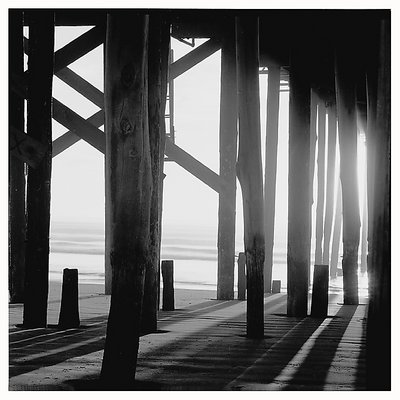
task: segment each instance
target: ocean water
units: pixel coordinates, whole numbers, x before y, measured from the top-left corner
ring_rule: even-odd
[[[163,225],[161,252],[161,259],[174,259],[174,279],[176,288],[216,290],[217,276],[217,234],[216,229],[204,227],[191,227]],[[100,223],[86,222],[52,222],[50,240],[50,280],[61,282],[63,268],[78,268],[80,283],[104,284],[104,225]],[[285,244],[276,243],[274,249],[273,279],[281,280],[282,290],[286,290],[287,283],[286,260],[286,251]],[[330,291],[342,291],[342,278],[338,278],[330,281]],[[367,277],[359,275],[360,295],[367,295]],[[243,243],[240,237],[236,237],[236,255],[243,250]],[[237,272],[235,267],[235,291],[237,283]]]
[[[217,277],[217,234],[216,229],[205,227],[189,227],[168,225],[163,227],[161,249],[161,259],[174,259],[174,269],[175,287],[180,288],[207,289],[216,289]],[[102,223],[58,222],[52,221],[50,239],[50,279],[54,281],[61,281],[63,268],[79,268],[79,282],[86,283],[102,284],[104,280],[104,227]],[[283,287],[286,287],[286,257],[285,248],[277,249],[274,259],[273,279],[281,279]],[[237,237],[236,250],[236,255],[243,250],[243,245]],[[235,287],[237,280],[236,269],[235,271]]]

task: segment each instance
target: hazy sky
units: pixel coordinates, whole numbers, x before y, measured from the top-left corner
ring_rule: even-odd
[[[218,52],[175,80],[175,121],[176,143],[217,173],[219,172],[219,139],[220,52]],[[52,200],[52,219],[56,221],[104,221],[104,159],[102,154],[82,140],[53,159]],[[167,162],[165,168],[163,218],[164,224],[182,224],[192,226],[200,225],[217,227],[218,194],[173,162]],[[286,235],[287,193],[287,137],[288,93],[282,93],[281,98],[280,133],[277,202],[277,230],[283,240]],[[69,67],[103,91],[103,48],[101,46],[74,63]],[[54,96],[82,116],[88,117],[99,109],[55,77],[54,82]],[[61,47],[89,28],[56,28],[56,49]],[[265,138],[266,76],[260,76],[261,107],[262,151],[264,159]],[[173,39],[172,43],[176,60],[192,48]],[[242,230],[241,193],[238,183],[237,208],[238,235]],[[54,121],[54,138],[59,136],[67,130]],[[200,44],[205,40],[196,40],[196,45]]]

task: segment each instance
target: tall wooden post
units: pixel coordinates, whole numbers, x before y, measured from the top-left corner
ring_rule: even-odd
[[[242,189],[244,221],[244,244],[246,256],[247,278],[247,336],[253,338],[264,337],[264,292],[263,275],[264,255],[263,192],[261,153],[260,111],[259,88],[259,53],[258,18],[252,17],[237,17],[236,23],[237,66],[238,80],[239,141],[237,172]]]
[[[30,39],[28,66],[27,130],[28,135],[44,144],[47,148],[45,155],[36,169],[29,167],[27,185],[27,229],[25,285],[23,324],[27,327],[45,327],[47,322],[48,277],[49,263],[50,194],[52,150],[52,92],[54,45],[54,13],[50,11],[36,10],[30,12],[30,23],[29,27]]]
[[[234,25],[234,20],[232,23],[227,29],[226,34],[222,44],[221,55],[221,86],[220,109],[220,142],[219,146],[220,158],[220,176],[224,183],[219,194],[218,227],[218,268],[217,291],[217,298],[221,300],[234,300],[235,235],[236,199],[236,166],[237,144],[237,94],[236,71],[236,55]]]
[[[337,276],[337,269],[339,257],[339,252],[340,242],[342,231],[342,193],[341,184],[339,178],[336,193],[336,204],[334,224],[333,229],[331,250],[330,267],[330,278],[334,280]]]
[[[329,253],[331,241],[331,235],[333,222],[334,206],[335,192],[334,194],[335,186],[335,178],[336,156],[337,121],[336,116],[336,105],[332,102],[328,107],[328,151],[327,168],[326,191],[326,200],[324,226],[323,259],[323,264],[330,265],[330,255]]]
[[[360,236],[360,224],[358,196],[357,161],[357,131],[356,108],[356,72],[354,68],[355,61],[353,53],[355,44],[348,40],[339,42],[339,46],[336,50],[335,76],[339,134],[340,160],[340,177],[342,185],[343,209],[343,259],[342,263],[344,300],[344,304],[358,304],[358,252]],[[351,37],[351,29],[349,35]]]
[[[391,187],[391,137],[391,85],[390,68],[391,62],[390,15],[380,22],[379,68],[377,76],[376,128],[374,159],[375,166],[374,187],[375,198],[373,204],[372,234],[371,253],[368,260],[369,271],[373,271],[369,284],[369,299],[367,333],[367,381],[369,390],[390,390],[391,384],[391,359],[392,355],[391,348],[391,213],[390,209]]]
[[[318,172],[317,200],[316,215],[316,228],[315,251],[315,264],[322,264],[322,245],[323,235],[324,217],[325,195],[325,135],[326,113],[326,109],[324,101],[320,100],[318,104],[318,156],[317,160]]]
[[[267,115],[266,138],[265,161],[264,209],[265,250],[264,275],[264,292],[270,293],[271,291],[273,260],[274,233],[275,213],[276,181],[277,161],[278,139],[279,111],[280,67],[275,65],[270,65],[268,69]]]
[[[9,158],[9,266],[9,293],[10,303],[19,303],[24,301],[25,251],[26,219],[25,212],[25,166],[22,161],[10,155]],[[18,10],[9,10],[9,73],[23,74],[23,18],[22,11]],[[9,125],[10,123],[9,135],[11,135],[11,126],[22,132],[24,131],[24,100],[13,92],[9,87]]]
[[[146,269],[144,295],[142,311],[142,333],[156,332],[157,328],[157,314],[159,302],[158,294],[160,267],[161,229],[161,209],[162,167],[164,155],[165,141],[165,132],[163,123],[165,112],[165,103],[166,99],[161,96],[165,92],[162,88],[162,77],[168,67],[168,58],[165,57],[169,50],[169,30],[168,24],[164,23],[160,14],[154,13],[150,16],[149,25],[149,118],[149,129],[151,160],[152,169],[153,189],[151,201],[150,232],[151,245],[150,250],[150,262]]]
[[[287,312],[289,316],[303,317],[307,315],[310,254],[311,217],[311,197],[310,148],[310,100],[311,92],[307,74],[307,69],[303,61],[305,56],[299,46],[293,45],[291,52],[289,120],[289,170],[288,193],[288,248],[287,257],[288,279],[288,289]]]
[[[110,208],[112,213],[113,229],[111,248],[112,286],[111,302],[101,375],[106,384],[120,388],[134,380],[139,342],[141,312],[144,288],[145,270],[149,262],[150,234],[150,218],[152,187],[151,158],[149,139],[148,112],[148,16],[130,11],[115,12],[108,15],[107,22],[105,73],[105,126],[111,191],[110,196]]]

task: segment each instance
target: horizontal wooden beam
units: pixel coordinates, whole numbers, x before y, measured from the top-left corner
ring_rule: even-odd
[[[78,134],[71,130],[70,130],[53,141],[52,157],[54,157],[61,153],[70,147],[81,139],[82,134]],[[98,128],[104,124],[104,111],[100,110],[87,119],[85,121]]]
[[[70,64],[83,56],[104,42],[105,38],[105,26],[100,25],[95,27],[90,30],[69,43],[62,48],[55,52],[54,65],[54,72],[56,73]]]
[[[104,154],[105,154],[105,136],[103,132],[94,126],[89,122],[57,100],[53,98],[53,118],[58,122],[72,131],[75,135],[79,136],[86,141],[95,148]]]
[[[37,140],[27,135],[23,132],[17,129],[10,125],[9,136],[9,147],[10,155],[16,157],[26,163],[31,167],[35,168],[39,165],[43,158],[47,150],[47,146],[43,144]]]
[[[174,79],[187,71],[205,59],[213,54],[221,48],[221,44],[219,39],[213,38],[203,44],[193,50],[170,65],[170,78]]]
[[[223,184],[221,179],[218,174],[217,174],[185,151],[172,142],[168,137],[166,140],[165,153],[168,157],[174,161],[183,168],[214,190],[219,193]]]

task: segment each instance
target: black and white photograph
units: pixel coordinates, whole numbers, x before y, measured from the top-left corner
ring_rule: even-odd
[[[394,49],[399,46],[397,9],[389,2],[306,2],[302,9],[293,2],[178,1],[84,2],[9,2],[2,9],[4,82],[3,121],[8,133],[3,144],[3,255],[4,357],[3,384],[5,392],[59,391],[107,392],[236,391],[254,392],[377,391],[393,395],[398,379],[396,300],[399,272],[391,269],[392,201],[392,96],[397,97]]]

